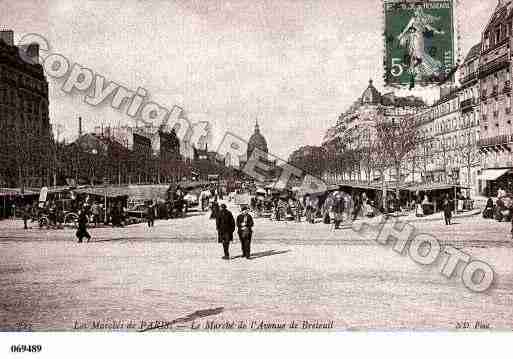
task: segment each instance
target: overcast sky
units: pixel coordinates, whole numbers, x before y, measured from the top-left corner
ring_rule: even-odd
[[[139,86],[147,89],[152,100],[166,106],[181,105],[193,120],[209,120],[214,126],[214,144],[227,129],[247,139],[253,131],[256,117],[272,153],[287,158],[291,151],[303,145],[319,145],[328,127],[334,124],[337,118],[362,92],[371,78],[383,93],[383,18],[381,0],[231,0],[122,1],[50,0],[0,0],[0,26],[10,28],[16,32],[15,39],[28,32],[36,32],[47,36],[54,50],[112,80],[135,90]],[[106,107],[94,108],[83,103],[83,94],[66,95],[58,88],[62,85],[49,78],[51,88],[50,103],[51,122],[65,126],[64,135],[69,139],[76,137],[78,127],[76,117],[82,115],[85,129],[91,132],[98,124],[128,124],[130,120],[126,114]],[[462,57],[480,38],[480,33],[496,4],[496,0],[459,0],[459,13]]]

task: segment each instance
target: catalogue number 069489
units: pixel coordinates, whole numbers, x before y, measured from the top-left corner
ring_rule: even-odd
[[[11,345],[10,349],[12,353],[36,353],[41,352],[42,348],[42,345],[29,345],[19,344],[17,345]]]

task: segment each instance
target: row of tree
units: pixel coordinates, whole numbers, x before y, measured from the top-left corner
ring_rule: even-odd
[[[31,132],[15,131],[9,136],[0,136],[0,187],[22,188],[61,185],[66,185],[71,181],[77,184],[101,184],[105,183],[122,184],[170,183],[184,178],[206,178],[211,174],[223,175],[227,170],[221,163],[213,162],[208,159],[198,159],[187,160],[179,156],[174,156],[154,154],[150,151],[142,151],[138,149],[131,150],[113,140],[107,139],[88,141],[77,141],[70,144],[55,141],[49,136],[37,136]]]
[[[426,138],[422,136],[412,116],[403,116],[392,121],[375,123],[371,126],[347,129],[341,121],[329,131],[329,139],[321,146],[305,146],[293,152],[289,158],[289,163],[317,177],[330,178],[341,178],[351,180],[363,180],[369,183],[379,181],[384,182],[386,177],[396,183],[397,188],[404,183],[408,178],[415,179],[418,174],[422,176],[425,182],[429,181],[429,173],[435,170],[443,173],[443,181],[448,184],[451,179],[451,174],[454,167],[466,169],[467,183],[471,183],[471,168],[477,166],[480,162],[480,157],[476,144],[476,140],[469,132],[455,148],[439,137],[432,137]]]

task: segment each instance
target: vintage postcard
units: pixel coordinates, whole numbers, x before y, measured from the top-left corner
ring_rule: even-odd
[[[513,327],[513,138],[511,87],[513,0],[318,0],[203,0],[145,1],[23,0],[0,2],[0,332],[127,333],[241,333],[383,331],[511,331]],[[45,346],[35,341],[12,341],[5,350],[10,354],[45,353]]]

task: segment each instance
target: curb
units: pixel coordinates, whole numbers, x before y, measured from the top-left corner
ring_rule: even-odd
[[[439,218],[433,218],[435,217],[429,218],[423,218],[421,217],[410,220],[405,220],[401,222],[404,222],[412,223],[421,222],[427,222],[440,221],[444,219],[443,216]],[[453,219],[466,218],[476,216],[482,213],[482,212],[483,211],[479,210],[478,211],[470,213],[456,215],[450,218]],[[397,218],[402,218],[400,217],[396,217]],[[394,218],[394,217],[390,217],[390,218]]]

